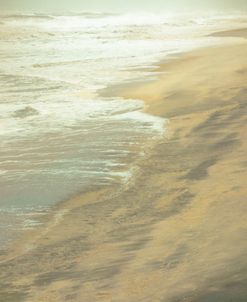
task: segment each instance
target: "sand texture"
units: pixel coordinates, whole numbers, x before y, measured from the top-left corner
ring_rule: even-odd
[[[43,302],[71,301],[86,302],[106,301],[127,302],[147,301],[172,302],[178,301],[197,302],[247,302],[247,296],[247,224],[246,220],[247,140],[247,42],[243,39],[235,45],[198,50],[160,65],[161,75],[158,80],[118,89],[117,93],[127,98],[142,98],[147,104],[146,111],[169,119],[165,136],[147,152],[145,160],[139,161],[135,179],[127,186],[119,191],[104,188],[96,192],[90,192],[60,205],[57,213],[51,216],[44,226],[34,231],[9,254],[1,256],[0,271],[0,302]]]

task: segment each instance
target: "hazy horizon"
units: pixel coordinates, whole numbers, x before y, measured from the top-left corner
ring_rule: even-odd
[[[61,1],[55,0],[51,1],[45,0],[42,2],[35,0],[23,0],[21,3],[17,0],[0,0],[0,8],[1,12],[9,11],[18,12],[16,11],[25,12],[67,12],[85,11],[100,12],[168,12],[177,11],[220,10],[247,10],[247,0],[208,0],[199,2],[195,0],[169,0],[165,1],[159,0],[153,0],[152,2],[145,0],[144,1],[138,0],[131,1],[127,0],[124,2],[120,0],[94,0],[86,2],[85,1],[75,0],[68,1],[62,0]]]

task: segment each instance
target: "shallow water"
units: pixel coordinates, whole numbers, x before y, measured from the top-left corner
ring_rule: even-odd
[[[146,77],[154,77],[158,75],[152,69],[156,62],[168,55],[208,45],[216,44],[220,39],[205,36],[211,32],[217,30],[238,27],[240,22],[247,22],[240,16],[208,15],[200,18],[196,16],[168,15],[125,15],[83,14],[63,16],[29,15],[1,16],[0,31],[1,42],[0,47],[0,184],[1,191],[0,202],[0,241],[3,246],[21,230],[38,224],[38,217],[46,212],[51,205],[94,186],[120,184],[129,180],[134,161],[144,154],[146,143],[163,134],[165,120],[142,113],[143,103],[139,100],[124,101],[120,98],[104,98],[97,94],[99,90],[110,85],[133,81]]]

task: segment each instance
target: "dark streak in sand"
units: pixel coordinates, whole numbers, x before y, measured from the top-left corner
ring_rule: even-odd
[[[197,180],[203,179],[208,176],[208,169],[215,164],[218,160],[217,158],[211,158],[213,159],[208,159],[202,162],[194,168],[189,171],[184,177],[186,179],[198,181]]]
[[[183,114],[196,114],[206,110],[206,114],[201,116],[200,121],[188,125],[188,132],[184,135],[184,126],[183,121],[176,129],[176,136],[160,141],[139,166],[140,171],[134,182],[117,195],[102,199],[96,197],[94,201],[71,209],[65,221],[66,225],[60,225],[65,230],[72,230],[65,240],[61,240],[60,228],[51,232],[59,241],[48,240],[21,255],[0,264],[0,302],[20,302],[32,297],[32,293],[42,293],[48,289],[57,291],[51,286],[58,281],[69,281],[69,289],[60,301],[114,301],[211,302],[247,302],[245,255],[244,250],[244,242],[236,240],[245,236],[244,226],[239,224],[239,218],[244,212],[245,197],[241,180],[236,178],[233,171],[240,166],[244,168],[242,129],[246,115],[246,91],[240,91],[234,98],[225,103],[213,99],[186,107],[180,107],[176,116],[175,109],[170,111],[168,115],[181,118]],[[221,165],[226,158],[230,161],[235,161],[227,171],[226,180],[231,179],[217,191],[210,193],[216,183],[211,178],[211,170],[217,170],[214,176],[218,180],[221,176]],[[89,288],[83,287],[87,282],[95,292],[94,298],[80,297]],[[106,300],[103,290],[116,295]],[[149,261],[149,248],[154,243],[154,251]],[[23,278],[28,286],[16,286]],[[230,155],[234,151],[242,156],[236,159]],[[125,287],[129,277],[130,296]],[[167,283],[176,271],[172,285]],[[207,181],[209,182],[206,193],[202,189]],[[146,281],[136,289],[139,279]],[[143,265],[139,268],[137,260],[142,260]],[[183,98],[179,92],[174,98]],[[185,262],[188,269],[182,270]],[[168,290],[172,291],[172,295],[167,296]],[[190,92],[181,91],[187,96]],[[137,291],[141,296],[134,296]],[[127,295],[120,299],[120,294]],[[145,275],[138,274],[142,271]]]

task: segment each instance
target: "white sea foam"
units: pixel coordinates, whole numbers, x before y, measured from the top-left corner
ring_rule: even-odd
[[[165,120],[142,112],[143,104],[141,100],[131,100],[127,102],[120,98],[102,98],[97,91],[108,86],[158,76],[152,69],[157,62],[169,55],[222,42],[223,38],[207,37],[212,31],[237,28],[246,24],[246,16],[239,14],[228,16],[222,14],[192,15],[156,14],[128,14],[122,15],[81,13],[80,15],[72,14],[65,16],[31,15],[1,16],[0,33],[1,40],[0,55],[0,182],[1,189],[0,210],[16,209],[20,212],[29,212],[41,205],[46,206],[69,197],[92,186],[110,185],[117,182],[128,182],[132,174],[130,167],[141,154],[145,154],[145,146],[147,141],[162,134],[165,127]]]

